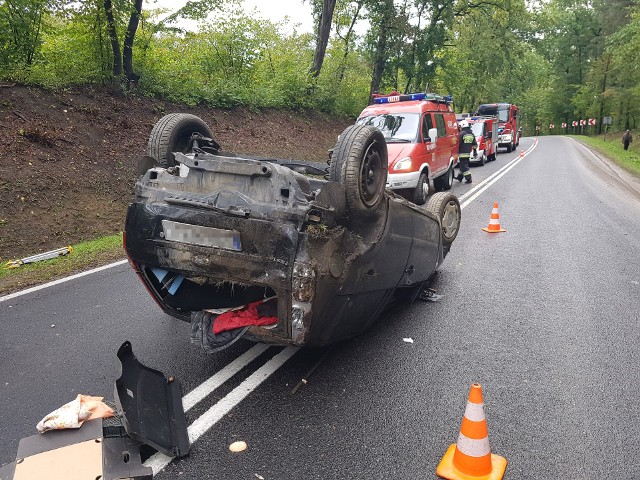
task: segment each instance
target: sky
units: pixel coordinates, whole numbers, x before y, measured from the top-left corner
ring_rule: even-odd
[[[276,22],[284,20],[286,15],[290,18],[290,25],[299,24],[296,30],[300,33],[313,31],[313,21],[311,13],[310,1],[304,2],[301,0],[242,0],[242,4],[245,11],[250,13],[255,7],[260,17]],[[186,0],[145,0],[144,8],[157,8],[161,7],[174,11],[182,7],[186,2]],[[195,28],[195,25],[182,24],[186,28]]]

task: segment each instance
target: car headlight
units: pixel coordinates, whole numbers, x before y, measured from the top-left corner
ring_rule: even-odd
[[[412,161],[411,157],[405,157],[396,162],[393,168],[394,171],[399,170],[410,170],[412,166]]]

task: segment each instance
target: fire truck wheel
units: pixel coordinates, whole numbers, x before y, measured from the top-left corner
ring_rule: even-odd
[[[367,214],[373,212],[383,203],[388,171],[387,146],[382,132],[374,127],[362,125],[352,125],[343,131],[339,137],[332,154],[329,170],[329,180],[341,183],[346,191],[347,203],[347,210],[351,213]]]
[[[513,150],[512,147],[511,143],[509,143],[506,148],[507,153],[509,153]]]
[[[428,175],[423,172],[419,178],[418,183],[413,192],[413,197],[412,202],[418,205],[422,205],[425,204],[429,191],[429,182]]]
[[[158,165],[165,167],[175,166],[174,152],[188,153],[186,151],[192,133],[197,132],[208,138],[214,137],[212,132],[204,121],[195,115],[180,113],[171,113],[163,117],[154,125],[148,141],[147,151],[147,155],[157,161]]]

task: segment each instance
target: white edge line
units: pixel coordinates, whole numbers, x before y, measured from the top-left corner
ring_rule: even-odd
[[[185,413],[223,384],[269,348],[269,345],[261,344],[257,344],[227,365],[204,382],[184,396],[182,400]]]
[[[10,294],[0,297],[0,303],[10,300],[17,297],[31,293],[72,280],[108,269],[114,267],[127,263],[126,259],[109,264],[76,274],[33,287]]]
[[[537,146],[538,142],[535,138],[534,144],[527,150],[525,154],[511,161],[500,170],[479,185],[480,189],[472,195],[461,204],[461,209],[463,209],[479,196],[522,160],[528,156]]]
[[[276,355],[208,410],[191,424],[188,429],[189,437],[191,444],[196,441],[261,384],[266,380],[300,349],[297,347],[287,347]],[[154,477],[174,459],[161,453],[156,453],[146,461],[143,465],[152,469]]]

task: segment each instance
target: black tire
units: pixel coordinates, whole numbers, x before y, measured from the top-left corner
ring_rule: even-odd
[[[442,233],[442,240],[445,254],[448,252],[459,231],[461,219],[461,207],[458,199],[453,193],[447,192],[439,192],[432,195],[426,205],[426,209],[438,217],[441,221]]]
[[[412,202],[418,205],[425,205],[429,192],[429,179],[427,173],[421,173],[417,185],[413,191]]]
[[[154,125],[148,141],[147,152],[148,156],[154,158],[161,167],[167,167],[174,166],[176,162],[174,158],[173,152],[187,153],[186,150],[192,133],[197,132],[207,137],[212,138],[213,134],[205,122],[195,115],[180,113],[172,113],[164,116]]]
[[[329,180],[341,183],[346,190],[347,209],[350,213],[361,214],[367,214],[373,212],[383,202],[388,172],[388,163],[387,146],[382,132],[374,127],[362,125],[353,125],[344,130],[339,137],[332,154],[329,172]]]
[[[447,191],[451,189],[453,184],[454,176],[454,168],[453,163],[444,175],[438,177],[433,180],[434,187],[436,191]]]
[[[509,153],[513,150],[512,147],[511,143],[507,145],[506,149],[507,153]]]

